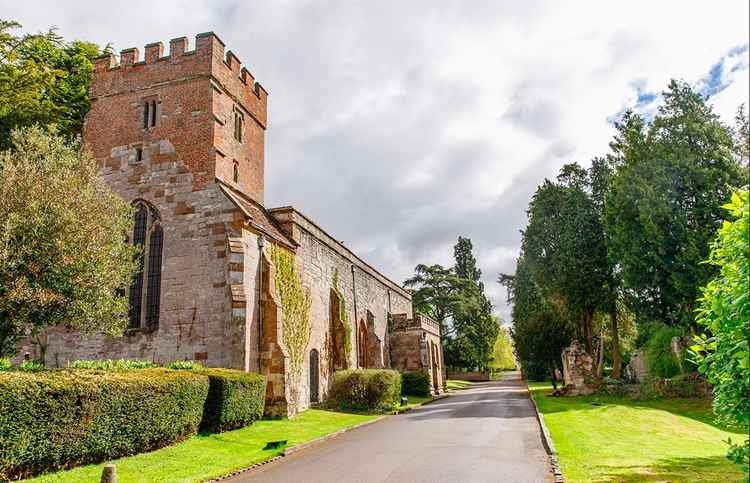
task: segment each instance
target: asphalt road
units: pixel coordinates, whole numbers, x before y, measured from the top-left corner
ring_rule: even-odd
[[[532,404],[518,373],[509,373],[502,380],[479,384],[423,407],[352,431],[239,476],[232,482],[483,482],[552,482],[551,472]]]

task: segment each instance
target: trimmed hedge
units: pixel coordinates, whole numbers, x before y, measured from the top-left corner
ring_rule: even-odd
[[[265,379],[262,375],[229,369],[206,369],[197,372],[208,375],[209,381],[209,390],[201,424],[201,429],[213,431],[224,431],[245,426],[262,417],[264,411],[266,386]]]
[[[346,410],[371,411],[391,410],[399,404],[401,393],[401,375],[395,370],[365,369],[357,369],[355,370],[344,370],[335,372],[333,384],[328,396],[328,405]]]
[[[405,372],[401,374],[402,382],[402,394],[423,397],[429,397],[431,394],[431,383],[429,374],[422,372]]]
[[[56,370],[33,373],[23,372],[0,372],[0,480],[29,476],[44,471],[111,459],[150,450],[170,444],[196,433],[201,420],[209,388],[208,376],[199,373],[161,369],[144,369],[135,371]]]

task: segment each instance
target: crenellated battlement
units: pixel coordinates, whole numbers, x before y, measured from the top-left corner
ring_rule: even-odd
[[[165,55],[164,45],[161,41],[150,43],[144,46],[142,58],[140,50],[136,47],[121,50],[118,56],[111,52],[98,57],[95,61],[95,71],[97,76],[104,77],[111,73],[131,70],[133,74],[143,71],[147,71],[154,67],[175,66],[177,71],[179,65],[188,64],[195,74],[209,73],[220,79],[231,77],[238,79],[245,88],[246,92],[252,94],[258,99],[265,102],[268,93],[247,68],[243,67],[239,58],[230,50],[225,53],[225,44],[214,32],[205,32],[195,36],[194,50],[188,50],[188,37],[173,38],[169,42],[169,53]],[[134,82],[131,76],[130,82]]]

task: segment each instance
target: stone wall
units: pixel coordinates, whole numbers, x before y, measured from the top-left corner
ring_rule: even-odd
[[[563,370],[563,376],[566,393],[571,395],[580,394],[591,394],[594,390],[592,383],[594,380],[594,364],[593,357],[585,351],[584,347],[576,340],[573,340],[570,346],[563,350],[562,356]]]
[[[350,342],[350,349],[347,361],[348,368],[365,367],[390,367],[391,363],[388,348],[388,314],[395,310],[411,314],[411,299],[408,292],[376,271],[306,217],[291,207],[270,210],[290,238],[300,245],[296,248],[296,262],[302,277],[302,285],[311,291],[311,334],[301,380],[299,410],[310,405],[310,352],[315,349],[319,354],[319,395],[324,400],[332,382],[334,351],[342,348],[333,346],[342,343],[334,339],[331,330],[331,314],[332,290],[339,294],[346,309]],[[366,341],[359,345],[360,340]]]
[[[436,394],[446,389],[445,374],[439,325],[431,319],[421,314],[415,314],[412,318],[406,314],[392,314],[389,335],[389,349],[392,368],[402,372],[426,372],[430,377],[432,392]]]
[[[159,213],[164,234],[159,325],[155,332],[144,329],[129,330],[125,336],[113,337],[102,334],[86,336],[60,328],[47,331],[46,363],[53,367],[62,367],[69,359],[130,358],[166,362],[185,359],[198,359],[211,366],[244,368],[246,356],[242,341],[250,321],[233,317],[230,269],[231,255],[227,238],[232,235],[252,247],[251,237],[242,230],[244,215],[213,183],[195,192],[193,174],[187,170],[171,141],[164,139],[143,145],[143,161],[136,163],[134,149],[126,145],[113,147],[102,163],[102,175],[115,192],[128,201],[145,200]]]

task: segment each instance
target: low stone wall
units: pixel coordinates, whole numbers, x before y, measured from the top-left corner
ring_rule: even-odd
[[[488,371],[483,372],[477,371],[470,372],[447,372],[447,379],[452,380],[460,380],[476,382],[483,381],[490,381],[490,372]]]

